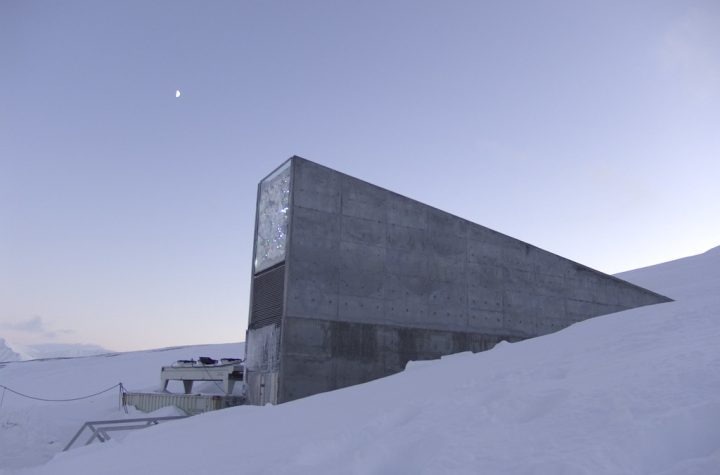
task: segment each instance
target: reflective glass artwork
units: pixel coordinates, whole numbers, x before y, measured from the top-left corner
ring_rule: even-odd
[[[290,189],[291,184],[290,161],[288,163],[261,182],[258,206],[258,222],[255,255],[255,273],[259,272],[285,260],[288,225]]]

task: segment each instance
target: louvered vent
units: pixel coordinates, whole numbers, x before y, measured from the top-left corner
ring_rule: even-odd
[[[283,311],[284,285],[285,265],[283,264],[270,269],[254,277],[253,286],[252,311],[251,321],[249,326],[252,330],[272,324],[279,324]]]

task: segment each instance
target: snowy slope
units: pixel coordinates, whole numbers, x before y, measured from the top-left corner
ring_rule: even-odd
[[[621,273],[615,276],[655,291],[677,300],[686,300],[698,298],[712,297],[720,291],[720,245],[702,254],[684,258],[657,265]]]
[[[124,353],[116,353],[97,356],[16,362],[0,365],[0,384],[29,395],[49,399],[66,399],[95,393],[121,382],[130,390],[155,390],[159,387],[161,366],[170,364],[179,359],[195,358],[199,356],[224,357],[243,357],[244,347],[242,343],[218,345],[193,346]],[[85,421],[130,417],[118,408],[118,389],[83,401],[54,403],[31,400],[0,389],[0,471],[44,463],[63,447]],[[212,383],[198,384],[196,390],[209,392],[216,391]],[[180,382],[171,382],[170,390],[182,393]]]
[[[585,321],[554,334],[514,344],[502,343],[492,350],[474,355],[465,353],[434,361],[411,364],[405,372],[391,377],[273,407],[239,407],[166,424],[130,435],[123,440],[81,448],[55,457],[50,463],[21,473],[62,475],[91,473],[214,474],[248,473],[253,474],[446,474],[603,474],[718,475],[720,464],[720,253],[714,252],[627,273],[620,276],[675,298],[675,302],[636,309]]]
[[[30,345],[23,348],[25,354],[31,359],[63,358],[70,357],[77,357],[101,355],[113,352],[100,346],[92,344],[75,344],[53,343],[38,344]]]
[[[22,359],[21,355],[13,350],[4,338],[0,338],[0,362],[18,361]]]

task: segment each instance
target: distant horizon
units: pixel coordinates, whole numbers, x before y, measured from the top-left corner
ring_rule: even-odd
[[[56,345],[59,347],[65,346],[72,347],[96,347],[96,349],[109,353],[122,353],[136,351],[148,351],[159,350],[189,346],[198,346],[219,345],[235,343],[244,343],[245,339],[232,340],[228,341],[200,342],[154,347],[137,348],[122,350],[118,350],[102,347],[91,342],[80,342],[58,343],[49,341],[42,343],[38,343],[27,345],[22,345],[19,349],[14,347],[14,342],[0,334],[0,343],[4,340],[8,348],[16,352],[23,350],[27,347],[36,347],[46,345]],[[647,268],[686,258],[704,254],[716,249],[720,249],[719,245],[700,253],[681,257],[662,262],[620,272],[611,275],[617,276],[619,274]],[[98,355],[103,353],[90,353],[84,356]],[[654,290],[649,287],[648,290]]]

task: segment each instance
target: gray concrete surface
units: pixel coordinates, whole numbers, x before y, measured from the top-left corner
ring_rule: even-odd
[[[298,157],[292,158],[291,208],[282,321],[276,355],[272,356],[273,379],[271,395],[248,394],[249,403],[280,402],[367,381],[401,371],[409,360],[431,359],[461,351],[488,350],[501,340],[516,341],[557,331],[584,319],[630,308],[669,301],[670,299],[548,252],[521,241]],[[256,347],[259,341],[267,341],[268,330],[248,330],[246,348]],[[262,368],[264,363],[249,356],[249,367]],[[250,377],[248,383],[259,388],[260,369],[256,378]]]

